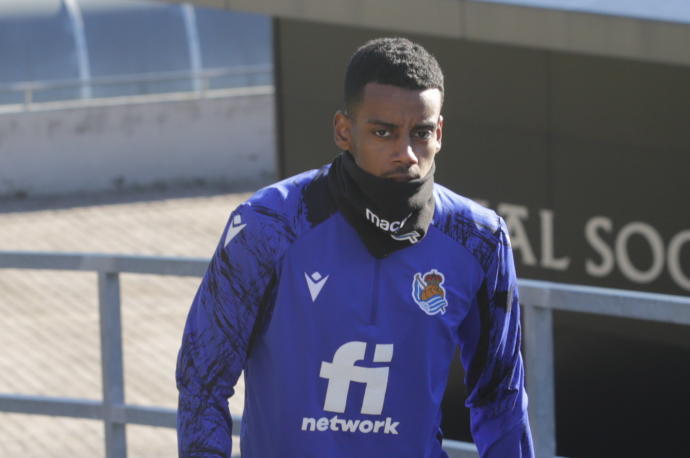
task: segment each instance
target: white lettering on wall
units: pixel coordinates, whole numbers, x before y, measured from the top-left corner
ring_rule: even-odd
[[[613,251],[609,247],[599,236],[598,231],[600,229],[610,233],[613,228],[613,224],[610,219],[602,216],[598,216],[590,219],[585,226],[585,236],[590,245],[595,249],[601,258],[601,263],[597,264],[588,258],[585,262],[585,269],[588,274],[597,277],[603,277],[609,275],[613,269],[615,263]]]
[[[651,225],[645,222],[637,221],[628,223],[617,231],[611,219],[605,216],[595,216],[586,221],[584,228],[585,241],[596,253],[596,257],[585,259],[584,268],[587,275],[600,278],[608,276],[617,268],[627,280],[640,284],[647,284],[655,281],[664,274],[664,268],[668,269],[668,274],[675,284],[686,291],[690,291],[690,272],[683,271],[683,267],[688,265],[690,245],[690,230],[683,230],[671,237],[667,247],[661,233]],[[526,229],[529,213],[528,207],[510,203],[497,203],[497,212],[504,218],[509,229],[513,250],[516,254],[516,260],[527,266],[537,266],[552,270],[566,271],[572,267],[570,256],[557,252],[554,233],[555,217],[554,211],[547,209],[539,209],[541,250],[538,263]],[[640,266],[629,252],[629,242],[632,237],[642,237],[651,252],[652,262],[650,266]],[[479,199],[473,199],[482,205],[489,206],[490,202]]]
[[[504,218],[510,231],[511,244],[514,252],[520,252],[522,263],[526,265],[533,266],[537,264],[537,261],[531,246],[524,226],[522,220],[528,218],[528,211],[527,207],[505,203],[500,203],[497,209],[498,213]]]
[[[680,287],[690,291],[690,276],[683,273],[680,262],[683,245],[690,241],[690,230],[686,230],[680,232],[673,237],[669,243],[667,259],[669,273],[673,279]],[[690,250],[690,246],[686,249]]]
[[[553,221],[554,217],[553,211],[544,209],[540,209],[541,231],[541,258],[540,262],[542,267],[557,270],[567,270],[570,263],[570,257],[563,257],[557,260],[554,255],[554,225]]]
[[[615,251],[618,264],[621,271],[625,277],[632,281],[639,283],[648,283],[656,279],[662,271],[664,266],[664,251],[663,242],[659,233],[649,224],[642,222],[632,222],[625,225],[618,234],[615,244]],[[627,246],[629,238],[636,234],[641,235],[649,244],[652,254],[652,264],[646,271],[640,270],[633,264],[628,254]]]

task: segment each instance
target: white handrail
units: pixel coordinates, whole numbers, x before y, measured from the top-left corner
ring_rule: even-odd
[[[0,251],[0,268],[93,271],[98,273],[99,306],[103,383],[103,397],[101,401],[33,396],[0,393],[0,412],[7,412],[100,419],[106,423],[106,457],[119,458],[126,456],[125,424],[136,424],[167,427],[175,427],[175,410],[158,407],[131,406],[124,403],[124,390],[120,317],[120,296],[119,273],[131,273],[202,277],[208,265],[209,259],[99,254]],[[612,316],[623,316],[652,321],[690,325],[690,297],[564,284],[532,280],[519,280],[521,303],[525,312],[525,346],[527,373],[527,387],[540,387],[530,392],[530,421],[534,435],[536,458],[553,458],[556,450],[552,310],[563,310]],[[451,458],[478,458],[477,448],[472,444],[444,439],[443,446]],[[233,435],[239,434],[240,419],[233,416]]]
[[[23,93],[22,104],[28,108],[34,103],[35,92],[58,89],[82,88],[87,87],[91,89],[85,93],[92,97],[92,88],[100,86],[111,86],[178,81],[191,81],[193,89],[189,92],[196,92],[203,95],[205,90],[197,90],[210,87],[210,79],[231,76],[252,76],[272,74],[272,65],[266,64],[262,65],[256,65],[206,69],[202,71],[174,71],[119,75],[104,77],[93,77],[86,79],[70,79],[27,81],[0,84],[0,93]]]

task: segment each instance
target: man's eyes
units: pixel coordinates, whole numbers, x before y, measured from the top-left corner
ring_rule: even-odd
[[[424,130],[419,130],[416,132],[416,136],[422,139],[430,139],[433,133],[432,130],[428,129],[422,129]]]
[[[413,136],[425,140],[430,139],[434,132],[430,129],[421,129],[423,130],[418,130],[413,133]],[[373,131],[374,135],[380,138],[386,138],[392,135],[391,131],[386,129],[377,129]]]

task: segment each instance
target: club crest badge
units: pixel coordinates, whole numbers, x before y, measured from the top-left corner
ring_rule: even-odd
[[[445,314],[448,303],[446,299],[446,291],[443,285],[445,278],[443,274],[434,269],[424,274],[416,273],[412,283],[412,297],[416,304],[428,315]]]

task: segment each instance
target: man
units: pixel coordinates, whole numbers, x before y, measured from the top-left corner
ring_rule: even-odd
[[[192,306],[185,330],[177,366],[179,451],[182,457],[230,456],[232,423],[226,403],[241,372],[245,371],[246,394],[241,433],[241,448],[244,457],[441,457],[440,407],[454,350],[459,344],[465,369],[473,436],[483,457],[528,457],[533,455],[527,415],[520,344],[519,310],[513,261],[505,223],[494,213],[434,183],[435,156],[441,148],[442,130],[443,75],[435,59],[420,46],[400,37],[369,41],[352,56],[345,77],[345,110],[335,113],[334,141],[343,152],[327,167],[309,171],[260,190],[233,212]]]

